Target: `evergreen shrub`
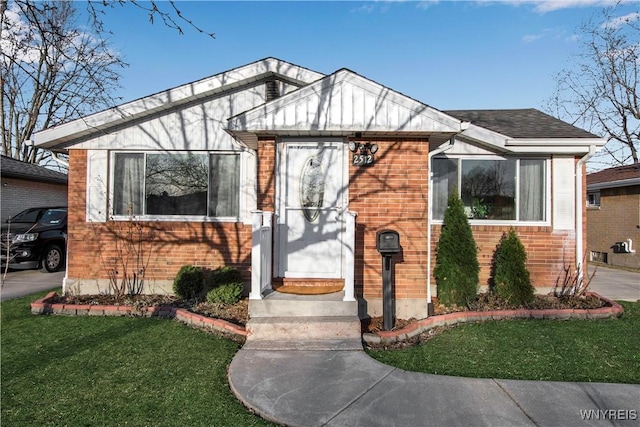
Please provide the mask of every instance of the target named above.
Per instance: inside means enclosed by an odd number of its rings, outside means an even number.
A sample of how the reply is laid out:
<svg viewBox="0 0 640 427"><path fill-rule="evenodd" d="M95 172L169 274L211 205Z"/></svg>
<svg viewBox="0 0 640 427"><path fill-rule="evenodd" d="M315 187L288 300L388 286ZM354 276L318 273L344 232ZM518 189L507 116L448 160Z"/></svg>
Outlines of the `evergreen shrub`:
<svg viewBox="0 0 640 427"><path fill-rule="evenodd" d="M227 284L239 283L243 283L243 278L240 272L236 268L228 266L219 267L212 271L209 275L207 279L207 286L209 290Z"/></svg>
<svg viewBox="0 0 640 427"><path fill-rule="evenodd" d="M493 291L502 299L513 304L523 306L532 303L534 299L534 288L531 283L530 278L530 274L525 265L527 257L526 251L517 234L512 227L508 233L504 233L498 246L494 254L494 266Z"/></svg>
<svg viewBox="0 0 640 427"><path fill-rule="evenodd" d="M242 282L233 282L231 283L225 283L214 288L207 293L207 302L212 303L231 305L237 303L242 297L244 286Z"/></svg>
<svg viewBox="0 0 640 427"><path fill-rule="evenodd" d="M439 302L447 306L465 306L477 296L480 266L477 257L477 247L462 202L454 189L448 200L448 206L445 212L443 224L439 240L437 246L435 274Z"/></svg>
<svg viewBox="0 0 640 427"><path fill-rule="evenodd" d="M190 265L186 265L181 267L174 280L173 285L173 292L179 297L183 299L190 299L198 297L202 292L204 288L204 273L201 267L198 267Z"/></svg>

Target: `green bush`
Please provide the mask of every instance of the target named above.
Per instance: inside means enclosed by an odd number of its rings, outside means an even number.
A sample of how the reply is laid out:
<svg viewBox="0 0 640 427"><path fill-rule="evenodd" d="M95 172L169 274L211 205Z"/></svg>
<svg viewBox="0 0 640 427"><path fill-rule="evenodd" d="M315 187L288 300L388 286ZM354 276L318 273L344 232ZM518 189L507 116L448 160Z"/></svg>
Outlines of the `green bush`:
<svg viewBox="0 0 640 427"><path fill-rule="evenodd" d="M181 267L174 280L173 285L173 292L179 297L183 299L190 299L198 297L202 293L204 286L204 274L202 268L190 265L186 265Z"/></svg>
<svg viewBox="0 0 640 427"><path fill-rule="evenodd" d="M207 287L209 290L218 287L222 285L236 283L242 283L243 279L241 273L237 269L227 266L219 267L212 271L209 276L207 280Z"/></svg>
<svg viewBox="0 0 640 427"><path fill-rule="evenodd" d="M448 207L445 212L443 225L437 247L434 275L436 279L438 299L444 305L465 306L476 297L478 291L479 273L480 269L477 257L477 247L461 200L454 189L448 200Z"/></svg>
<svg viewBox="0 0 640 427"><path fill-rule="evenodd" d="M208 292L206 298L209 303L213 303L231 305L237 303L241 299L243 292L244 287L242 282L237 282L233 283L228 283L220 285L214 288Z"/></svg>
<svg viewBox="0 0 640 427"><path fill-rule="evenodd" d="M527 257L526 251L514 229L512 227L508 233L504 233L498 246L494 254L494 273L492 290L502 299L510 303L517 305L525 305L534 301L534 290L530 280L530 274L525 265Z"/></svg>

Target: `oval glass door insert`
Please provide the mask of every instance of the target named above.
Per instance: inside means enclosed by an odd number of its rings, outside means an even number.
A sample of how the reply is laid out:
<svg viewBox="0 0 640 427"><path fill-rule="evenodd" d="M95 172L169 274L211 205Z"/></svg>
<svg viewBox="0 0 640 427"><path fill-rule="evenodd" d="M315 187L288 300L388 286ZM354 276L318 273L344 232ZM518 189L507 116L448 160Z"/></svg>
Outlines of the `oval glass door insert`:
<svg viewBox="0 0 640 427"><path fill-rule="evenodd" d="M317 220L320 214L319 208L323 205L325 182L325 178L322 166L321 158L317 156L312 156L306 160L302 170L300 188L300 203L305 219L309 222L313 222Z"/></svg>

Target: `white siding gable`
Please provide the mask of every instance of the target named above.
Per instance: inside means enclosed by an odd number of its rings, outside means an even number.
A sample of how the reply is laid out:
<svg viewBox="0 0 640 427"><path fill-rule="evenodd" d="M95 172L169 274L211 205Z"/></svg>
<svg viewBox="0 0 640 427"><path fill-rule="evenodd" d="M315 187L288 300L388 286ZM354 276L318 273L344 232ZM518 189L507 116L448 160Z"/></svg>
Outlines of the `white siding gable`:
<svg viewBox="0 0 640 427"><path fill-rule="evenodd" d="M431 133L456 133L461 131L461 121L421 103L364 78L348 70L341 70L336 73L267 104L230 119L228 128L241 134L245 132L261 132L277 131L290 133L303 132L308 134L356 132L370 132L383 135L401 132L419 135L427 135Z"/></svg>

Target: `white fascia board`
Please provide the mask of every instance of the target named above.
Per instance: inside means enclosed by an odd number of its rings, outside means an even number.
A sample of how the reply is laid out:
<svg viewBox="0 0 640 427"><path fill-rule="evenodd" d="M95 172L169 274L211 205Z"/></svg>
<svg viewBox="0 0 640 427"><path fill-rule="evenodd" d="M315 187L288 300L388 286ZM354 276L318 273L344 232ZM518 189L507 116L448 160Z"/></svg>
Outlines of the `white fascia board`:
<svg viewBox="0 0 640 427"><path fill-rule="evenodd" d="M606 144L606 140L602 138L508 138L506 141L506 145L515 147L520 146L564 146L568 147L575 146L591 146L595 145L598 149Z"/></svg>
<svg viewBox="0 0 640 427"><path fill-rule="evenodd" d="M235 88L270 75L276 75L296 84L305 85L321 78L325 75L273 58L269 58L200 80L142 98L63 124L35 133L33 137L36 146L51 148L98 131L125 123L132 120L176 107L183 104L221 92Z"/></svg>
<svg viewBox="0 0 640 427"><path fill-rule="evenodd" d="M506 136L482 127L472 124L470 124L456 139L467 140L504 152L510 151L505 146Z"/></svg>
<svg viewBox="0 0 640 427"><path fill-rule="evenodd" d="M629 186L640 185L640 178L631 178L629 179L596 183L587 185L587 190L597 190L609 188L613 188L624 187Z"/></svg>

